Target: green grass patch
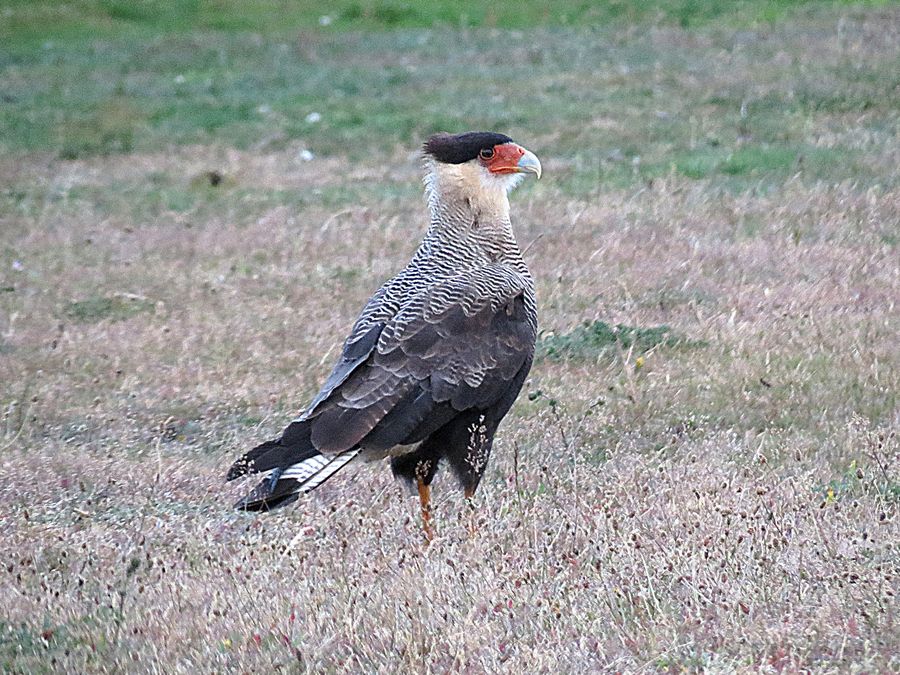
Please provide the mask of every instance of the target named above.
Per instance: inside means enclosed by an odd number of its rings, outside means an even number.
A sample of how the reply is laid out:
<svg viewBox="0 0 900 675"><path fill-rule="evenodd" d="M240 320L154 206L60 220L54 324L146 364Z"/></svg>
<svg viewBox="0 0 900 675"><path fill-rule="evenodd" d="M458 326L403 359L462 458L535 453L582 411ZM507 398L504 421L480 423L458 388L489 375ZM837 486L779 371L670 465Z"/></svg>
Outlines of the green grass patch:
<svg viewBox="0 0 900 675"><path fill-rule="evenodd" d="M89 616L75 620L72 624L54 624L46 620L40 628L25 622L19 623L0 621L0 671L7 673L49 673L58 672L58 661L72 653L76 652L89 663L94 661L98 652L104 651L108 645L103 628L97 618L110 610L99 610L96 616Z"/></svg>
<svg viewBox="0 0 900 675"><path fill-rule="evenodd" d="M794 166L797 159L797 152L791 147L775 147L753 146L741 148L731 154L720 166L720 170L727 175L742 175L761 172L782 173Z"/></svg>
<svg viewBox="0 0 900 675"><path fill-rule="evenodd" d="M286 2L278 0L81 0L61 4L50 0L9 0L5 5L4 25L0 30L0 37L36 43L51 38L65 40L105 37L116 32L129 31L136 34L164 31L214 30L231 32L246 31L273 33L302 29L347 30L387 30L401 28L457 27L524 28L539 26L618 26L637 23L671 25L692 28L718 22L738 26L778 23L807 5L885 5L889 0L852 1L842 0L739 0L735 2L719 3L702 0L655 0L651 2L632 0L611 0L607 2L589 2L585 0L559 0L551 5L530 1L514 3L488 3L478 0L416 1L404 0L353 0Z"/></svg>
<svg viewBox="0 0 900 675"><path fill-rule="evenodd" d="M44 655L48 652L59 639L50 631L53 629L36 630L25 623L17 624L0 621L0 665L4 672L25 672L24 670L18 671L18 667L30 659ZM36 672L51 672L51 668L47 667Z"/></svg>
<svg viewBox="0 0 900 675"><path fill-rule="evenodd" d="M68 318L80 323L97 323L104 320L115 321L120 321L145 312L154 312L155 308L154 302L142 297L127 295L114 295L110 296L95 296L80 300L71 302L64 308L64 315Z"/></svg>
<svg viewBox="0 0 900 675"><path fill-rule="evenodd" d="M778 182L796 169L809 179L883 184L884 172L874 163L858 161L859 147L819 147L813 139L846 125L842 115L864 111L867 132L885 141L894 135L897 81L890 58L870 62L865 72L843 65L811 64L801 72L789 61L753 60L730 81L712 86L694 73L715 70L723 48L728 51L732 22L757 14L760 4L730 3L727 9L700 2L605 3L564 2L551 8L520 4L490 8L470 2L432 3L375 2L311 3L252 2L244 5L185 0L171 5L146 1L107 0L66 4L13 2L0 31L0 149L12 153L49 152L67 160L119 153L154 153L176 146L218 144L267 152L303 146L318 157L339 156L354 160L414 146L436 130L497 129L522 139L553 138L550 147L532 147L540 155L566 159L565 166L549 174L566 194L586 194L600 187L628 187L673 172L739 189ZM631 23L688 25L713 45L699 48L687 32L671 31L665 43L620 40L616 25ZM838 19L830 2L810 2L805 10L813 27ZM808 35L780 28L785 54L795 54ZM771 82L766 93L745 103L747 81ZM749 50L767 50L766 42L750 39ZM527 36L502 30L529 27ZM773 2L771 6L787 12L789 3Z"/></svg>
<svg viewBox="0 0 900 675"><path fill-rule="evenodd" d="M141 113L134 104L126 99L114 99L103 103L91 114L84 118L66 121L59 126L56 133L60 150L60 156L64 159L76 159L80 157L94 155L105 155L131 152L134 147L135 130L142 121Z"/></svg>
<svg viewBox="0 0 900 675"><path fill-rule="evenodd" d="M689 153L675 160L675 167L677 171L688 178L697 179L703 179L712 175L716 172L722 161L722 152L709 149Z"/></svg>
<svg viewBox="0 0 900 675"><path fill-rule="evenodd" d="M856 473L856 468L852 467L839 477L833 479L826 484L815 486L814 490L822 501L822 505L826 506L838 501L857 498L867 494L875 495L883 504L900 504L900 482L878 474L876 468L869 466L865 475Z"/></svg>
<svg viewBox="0 0 900 675"><path fill-rule="evenodd" d="M700 342L683 337L673 332L671 328L664 325L644 328L618 324L613 326L602 321L596 320L592 322L586 321L567 333L544 335L540 337L537 349L538 358L563 359L594 359L604 355L616 353L619 348L625 351L631 350L638 355L656 347L703 346Z"/></svg>
<svg viewBox="0 0 900 675"><path fill-rule="evenodd" d="M797 172L812 180L827 179L843 171L859 176L865 176L872 173L858 162L859 151L791 145L752 144L738 147L732 150L719 147L707 147L678 154L670 166L679 174L695 180L717 179L738 188L746 188L748 181L762 178L771 183L782 180ZM650 178L663 172L661 166L648 166L642 173Z"/></svg>

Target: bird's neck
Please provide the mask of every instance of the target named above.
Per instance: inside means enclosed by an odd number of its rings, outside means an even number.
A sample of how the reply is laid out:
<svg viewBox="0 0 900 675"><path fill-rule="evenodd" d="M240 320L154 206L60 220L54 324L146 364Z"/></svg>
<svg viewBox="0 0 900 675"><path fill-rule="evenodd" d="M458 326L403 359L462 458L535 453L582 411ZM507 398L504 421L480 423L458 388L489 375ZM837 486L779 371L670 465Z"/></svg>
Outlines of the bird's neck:
<svg viewBox="0 0 900 675"><path fill-rule="evenodd" d="M522 258L511 224L506 186L499 182L495 185L483 181L471 171L451 165L429 175L426 180L430 225L423 246L455 249L464 252L467 258L479 263L494 262L518 263Z"/></svg>

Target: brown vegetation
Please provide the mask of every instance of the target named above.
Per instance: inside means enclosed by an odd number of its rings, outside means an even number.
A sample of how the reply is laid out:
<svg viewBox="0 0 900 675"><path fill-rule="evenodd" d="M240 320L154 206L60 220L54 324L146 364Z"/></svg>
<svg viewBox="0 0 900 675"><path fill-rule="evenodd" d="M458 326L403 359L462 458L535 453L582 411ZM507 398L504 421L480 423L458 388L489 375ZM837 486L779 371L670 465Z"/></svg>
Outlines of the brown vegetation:
<svg viewBox="0 0 900 675"><path fill-rule="evenodd" d="M0 498L4 505L0 538L0 664L12 671L329 672L842 671L887 671L900 668L897 592L900 573L900 484L898 320L898 185L896 127L875 143L865 142L865 119L843 114L814 122L814 129L860 138L860 151L886 171L881 182L807 180L801 165L780 185L734 189L672 171L651 180L575 191L553 179L571 170L550 137L519 139L545 160L545 180L513 195L514 219L537 281L543 334L568 335L585 320L649 329L664 325L681 340L543 357L501 431L478 501L476 537L455 486L439 479L434 490L437 539L423 547L416 497L402 492L383 464L349 469L292 508L262 517L236 513L229 508L245 487L223 484L224 470L242 450L276 432L314 395L361 303L410 255L424 223L417 163L406 144L352 163L337 157L298 163L295 151L234 150L218 145L64 161L36 153L0 160L0 181L10 186L0 218ZM856 37L893 29L866 21ZM280 206L277 189L306 201Z"/></svg>

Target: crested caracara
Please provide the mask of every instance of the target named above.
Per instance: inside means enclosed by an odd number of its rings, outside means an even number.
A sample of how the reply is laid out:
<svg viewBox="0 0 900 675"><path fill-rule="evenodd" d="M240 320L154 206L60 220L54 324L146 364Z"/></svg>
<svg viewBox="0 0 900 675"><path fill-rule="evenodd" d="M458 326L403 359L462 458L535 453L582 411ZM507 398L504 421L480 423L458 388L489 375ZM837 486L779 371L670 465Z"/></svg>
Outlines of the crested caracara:
<svg viewBox="0 0 900 675"><path fill-rule="evenodd" d="M354 459L374 460L389 457L393 474L418 486L426 538L431 539L430 485L442 459L447 461L468 497L473 496L485 469L497 427L514 402L532 365L537 325L534 285L511 227L508 193L527 174L541 175L541 165L536 156L499 133L471 132L457 135L435 134L424 145L427 172L425 183L430 222L422 243L406 267L387 282L367 302L345 342L340 359L310 406L284 430L280 437L253 448L230 467L228 481L249 473L270 472L236 507L245 510L266 510L295 501L299 494L313 490Z"/></svg>

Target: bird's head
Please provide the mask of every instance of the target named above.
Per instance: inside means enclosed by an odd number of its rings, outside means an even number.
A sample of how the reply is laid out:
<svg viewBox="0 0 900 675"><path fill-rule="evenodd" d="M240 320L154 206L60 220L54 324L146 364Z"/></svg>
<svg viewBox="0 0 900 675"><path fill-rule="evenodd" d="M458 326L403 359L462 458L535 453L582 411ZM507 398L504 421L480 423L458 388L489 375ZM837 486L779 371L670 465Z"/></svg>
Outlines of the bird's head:
<svg viewBox="0 0 900 675"><path fill-rule="evenodd" d="M424 145L424 155L433 162L433 170L438 180L444 178L461 188L467 186L473 190L479 189L491 192L499 190L505 193L512 189L529 173L541 178L541 163L535 155L503 134L488 132L469 132L460 134L439 133L430 137Z"/></svg>

